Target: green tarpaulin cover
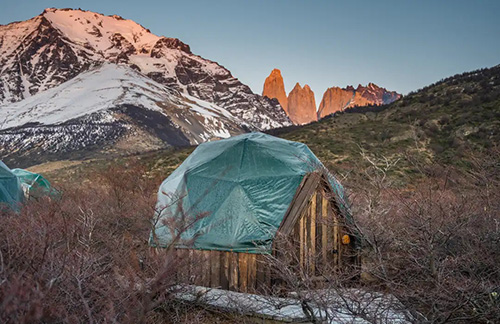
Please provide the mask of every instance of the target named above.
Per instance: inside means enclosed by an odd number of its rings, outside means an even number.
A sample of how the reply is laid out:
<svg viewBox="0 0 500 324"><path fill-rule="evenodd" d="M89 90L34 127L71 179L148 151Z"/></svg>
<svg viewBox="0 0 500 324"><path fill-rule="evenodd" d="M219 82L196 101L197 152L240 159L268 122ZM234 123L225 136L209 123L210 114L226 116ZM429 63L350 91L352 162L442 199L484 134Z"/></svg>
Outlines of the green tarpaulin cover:
<svg viewBox="0 0 500 324"><path fill-rule="evenodd" d="M39 174L35 173L22 169L12 169L12 173L16 175L18 178L25 193L32 197L38 197L44 195L49 195L53 190L50 185L49 181Z"/></svg>
<svg viewBox="0 0 500 324"><path fill-rule="evenodd" d="M318 159L305 144L285 140L261 133L250 133L222 140L200 144L195 150L160 186L154 220L154 229L151 233L150 244L156 247L167 247L177 233L173 228L178 227L186 216L186 223L192 222L197 215L204 216L182 234L179 246L191 242L191 248L254 253L268 253L277 230L281 223L303 177L308 173L324 167ZM343 187L331 176L330 182L340 200L344 201Z"/></svg>
<svg viewBox="0 0 500 324"><path fill-rule="evenodd" d="M0 161L0 210L6 206L10 207L13 211L19 211L21 203L24 201L25 197L38 197L55 194L57 193L51 186L48 180L39 174L34 173L23 169L9 169L4 163Z"/></svg>
<svg viewBox="0 0 500 324"><path fill-rule="evenodd" d="M0 211L7 206L14 210L18 210L21 202L23 201L24 195L20 182L18 178L4 163L0 161Z"/></svg>

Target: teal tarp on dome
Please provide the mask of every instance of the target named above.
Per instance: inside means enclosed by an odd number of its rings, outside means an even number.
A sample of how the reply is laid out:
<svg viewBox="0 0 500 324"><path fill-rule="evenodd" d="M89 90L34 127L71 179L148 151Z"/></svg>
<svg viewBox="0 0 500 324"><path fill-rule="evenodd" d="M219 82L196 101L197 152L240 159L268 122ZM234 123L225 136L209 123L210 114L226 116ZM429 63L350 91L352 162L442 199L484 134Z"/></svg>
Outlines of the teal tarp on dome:
<svg viewBox="0 0 500 324"><path fill-rule="evenodd" d="M22 169L16 169L18 168L10 170L14 173L18 178L24 191L31 197L36 197L48 195L54 192L48 180L45 179L42 175L35 173Z"/></svg>
<svg viewBox="0 0 500 324"><path fill-rule="evenodd" d="M14 210L18 210L21 202L23 201L24 195L20 182L18 178L4 163L0 161L0 211L6 205Z"/></svg>
<svg viewBox="0 0 500 324"><path fill-rule="evenodd" d="M222 140L200 144L194 151L160 186L154 220L154 229L151 234L150 245L158 247L167 247L172 241L172 237L178 233L169 229L179 227L184 214L191 223L197 215L203 216L182 235L179 245L189 241L192 247L198 249L218 250L257 253L266 253L270 251L273 238L280 225L302 179L307 173L324 168L318 159L305 144L285 140L261 133L250 133ZM343 187L331 176L330 181L340 201L344 201Z"/></svg>

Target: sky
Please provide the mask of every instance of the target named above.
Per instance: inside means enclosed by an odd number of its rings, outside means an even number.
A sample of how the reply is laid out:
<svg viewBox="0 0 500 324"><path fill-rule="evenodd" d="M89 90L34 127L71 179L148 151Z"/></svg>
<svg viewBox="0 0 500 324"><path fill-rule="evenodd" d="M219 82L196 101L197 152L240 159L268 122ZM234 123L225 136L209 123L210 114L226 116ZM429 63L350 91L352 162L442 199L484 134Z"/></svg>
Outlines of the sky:
<svg viewBox="0 0 500 324"><path fill-rule="evenodd" d="M317 105L327 87L373 83L404 94L455 74L500 64L500 0L420 0L353 0L347 1L321 0L206 0L178 1L160 0L98 0L73 1L29 0L13 1L1 0L0 24L29 19L39 14L47 7L85 9L109 15L116 14L139 23L158 35L178 38L189 45L194 53L223 65L256 93L261 93L264 81L273 68L279 68L284 78L287 94L298 81L302 86L308 83L315 93Z"/></svg>

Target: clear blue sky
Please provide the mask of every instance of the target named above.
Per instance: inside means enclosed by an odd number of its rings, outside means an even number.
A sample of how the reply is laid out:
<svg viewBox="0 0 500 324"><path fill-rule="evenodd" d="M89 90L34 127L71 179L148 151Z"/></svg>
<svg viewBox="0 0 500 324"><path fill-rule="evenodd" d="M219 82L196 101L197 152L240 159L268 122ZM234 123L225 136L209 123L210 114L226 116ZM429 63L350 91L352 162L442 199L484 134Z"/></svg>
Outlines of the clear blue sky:
<svg viewBox="0 0 500 324"><path fill-rule="evenodd" d="M222 64L257 93L261 93L264 79L274 67L281 69L288 93L297 82L310 84L318 101L327 87L373 82L390 89L406 93L448 76L470 70L500 64L500 0L441 0L437 1L395 0L343 1L245 0L168 1L136 0L132 1L86 0L75 1L23 0L19 1L1 1L0 24L27 19L39 14L47 7L69 7L95 11L107 14L117 14L140 23L155 34L178 38L190 45L193 52Z"/></svg>

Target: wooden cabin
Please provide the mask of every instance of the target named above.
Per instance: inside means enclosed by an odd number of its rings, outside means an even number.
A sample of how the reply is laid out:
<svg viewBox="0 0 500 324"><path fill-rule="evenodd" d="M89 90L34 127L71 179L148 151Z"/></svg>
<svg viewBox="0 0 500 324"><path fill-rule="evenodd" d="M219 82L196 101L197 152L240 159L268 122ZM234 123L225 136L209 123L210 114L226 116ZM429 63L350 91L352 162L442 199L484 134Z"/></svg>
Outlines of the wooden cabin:
<svg viewBox="0 0 500 324"><path fill-rule="evenodd" d="M188 246L176 245L175 250L178 257L187 263L186 270L180 273L178 280L183 283L242 292L266 292L277 286L286 285L280 274L280 267L290 267L297 271L297 281L305 275L317 281L320 288L324 270L330 274L341 271L357 264L356 236L349 228L350 216L346 203L343 198L340 185L332 180L322 167L304 174L292 195L293 197L287 206L280 206L285 214L277 219L277 229L273 233L272 242L267 249L234 249L230 246L213 245L197 246ZM269 190L271 195L273 189L263 185L262 190ZM239 217L230 213L228 217ZM287 181L285 176L280 182ZM340 187L334 188L334 184ZM215 240L220 236L214 236Z"/></svg>

